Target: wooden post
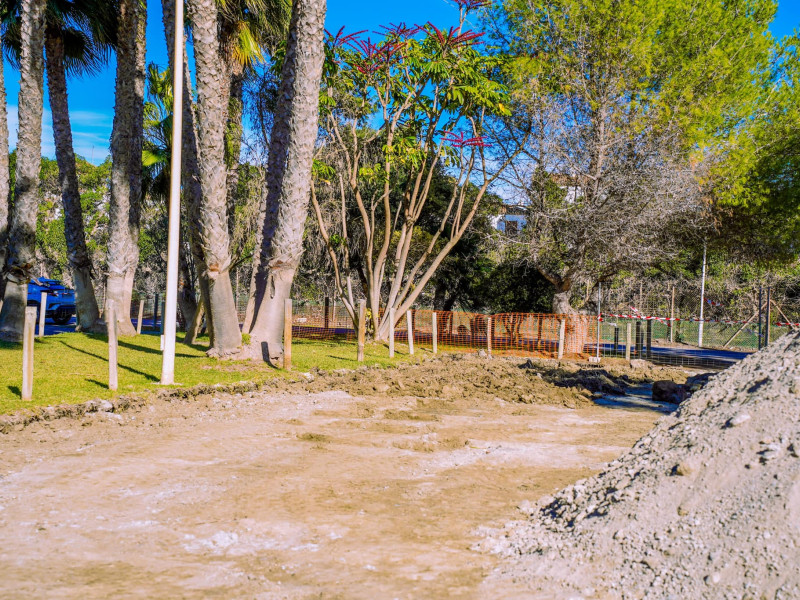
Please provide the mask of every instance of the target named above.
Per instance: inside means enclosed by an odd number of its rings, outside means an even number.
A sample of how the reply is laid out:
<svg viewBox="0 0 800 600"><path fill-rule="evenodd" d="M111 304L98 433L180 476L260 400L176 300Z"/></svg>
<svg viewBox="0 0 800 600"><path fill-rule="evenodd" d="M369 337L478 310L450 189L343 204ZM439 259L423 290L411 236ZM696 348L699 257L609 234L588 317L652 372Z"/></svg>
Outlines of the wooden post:
<svg viewBox="0 0 800 600"><path fill-rule="evenodd" d="M34 305L25 309L25 317L23 331L23 359L22 366L23 376L21 392L23 402L32 400L34 359L34 343L37 309Z"/></svg>
<svg viewBox="0 0 800 600"><path fill-rule="evenodd" d="M359 363L364 361L365 342L366 322L366 299L359 300L358 319L358 355L357 359Z"/></svg>
<svg viewBox="0 0 800 600"><path fill-rule="evenodd" d="M109 389L115 392L118 388L117 351L117 322L116 307L112 301L108 306L107 326L109 351L108 349L109 377Z"/></svg>
<svg viewBox="0 0 800 600"><path fill-rule="evenodd" d="M632 327L632 322L627 322L626 327L626 332L625 355L625 359L630 361L631 357Z"/></svg>
<svg viewBox="0 0 800 600"><path fill-rule="evenodd" d="M291 370L292 350L292 298L286 298L284 306L284 323L283 346L283 368L286 370Z"/></svg>
<svg viewBox="0 0 800 600"><path fill-rule="evenodd" d="M438 354L438 331L437 314L434 310L432 313L432 348L433 354Z"/></svg>
<svg viewBox="0 0 800 600"><path fill-rule="evenodd" d="M144 310L144 305L145 301L144 299L140 299L139 303L137 323L137 329L136 327L137 334L141 334L142 329L142 325Z"/></svg>
<svg viewBox="0 0 800 600"><path fill-rule="evenodd" d="M487 355L491 357L492 351L492 318L488 316L486 321L487 327Z"/></svg>
<svg viewBox="0 0 800 600"><path fill-rule="evenodd" d="M674 332L675 324L674 315L675 293L675 287L673 284L672 289L671 301L670 320L669 330L670 334L670 342L674 342Z"/></svg>
<svg viewBox="0 0 800 600"><path fill-rule="evenodd" d="M394 346L395 324L395 308L389 308L389 358L394 358Z"/></svg>
<svg viewBox="0 0 800 600"><path fill-rule="evenodd" d="M160 303L160 296L156 293L154 297L153 320L153 330L157 330L158 315Z"/></svg>
<svg viewBox="0 0 800 600"><path fill-rule="evenodd" d="M165 301L162 301L161 306L161 316L160 333L163 337L164 333L165 310Z"/></svg>
<svg viewBox="0 0 800 600"><path fill-rule="evenodd" d="M324 329L327 334L327 330L328 331L330 323L330 298L325 296L324 303Z"/></svg>
<svg viewBox="0 0 800 600"><path fill-rule="evenodd" d="M646 355L647 359L650 359L652 355L652 337L653 321L649 319L646 324Z"/></svg>
<svg viewBox="0 0 800 600"><path fill-rule="evenodd" d="M617 355L619 347L619 325L615 323L614 328L614 344L613 351L614 355Z"/></svg>
<svg viewBox="0 0 800 600"><path fill-rule="evenodd" d="M47 299L48 295L47 292L41 292L40 304L39 315L39 320L38 337L44 337L44 332L46 313Z"/></svg>
<svg viewBox="0 0 800 600"><path fill-rule="evenodd" d="M559 328L559 335L557 353L557 358L562 359L564 355L565 332L566 328L566 318L564 315L560 321Z"/></svg>
<svg viewBox="0 0 800 600"><path fill-rule="evenodd" d="M412 314L411 310L406 312L407 330L407 334L409 349L409 354L412 355L414 354L414 338L413 323Z"/></svg>

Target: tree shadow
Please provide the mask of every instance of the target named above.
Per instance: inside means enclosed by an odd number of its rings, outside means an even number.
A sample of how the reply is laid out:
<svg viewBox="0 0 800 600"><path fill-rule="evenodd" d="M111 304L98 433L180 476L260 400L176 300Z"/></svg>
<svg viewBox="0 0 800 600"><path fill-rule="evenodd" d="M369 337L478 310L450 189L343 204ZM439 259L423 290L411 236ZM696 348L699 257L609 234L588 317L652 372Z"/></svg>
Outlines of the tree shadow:
<svg viewBox="0 0 800 600"><path fill-rule="evenodd" d="M118 367L127 371L141 376L150 381L159 381L159 378L143 371L129 367L121 363L118 363ZM62 339L61 344L69 348L84 354L101 360L108 363L108 358L76 347L66 343Z"/></svg>
<svg viewBox="0 0 800 600"><path fill-rule="evenodd" d="M85 381L92 383L103 389L107 389L108 387L108 382L101 382L97 380L89 378L88 377Z"/></svg>

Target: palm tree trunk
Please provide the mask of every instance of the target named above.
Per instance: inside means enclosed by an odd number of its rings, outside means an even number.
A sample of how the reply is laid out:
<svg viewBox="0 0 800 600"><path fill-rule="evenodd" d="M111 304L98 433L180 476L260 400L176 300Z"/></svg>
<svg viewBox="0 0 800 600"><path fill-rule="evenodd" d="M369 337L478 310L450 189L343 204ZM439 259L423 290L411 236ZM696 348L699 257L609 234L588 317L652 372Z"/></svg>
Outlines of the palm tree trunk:
<svg viewBox="0 0 800 600"><path fill-rule="evenodd" d="M3 69L0 67L0 299L4 297L5 285L5 279L3 273L6 262L9 215L10 183L9 160L9 138L8 125L7 102Z"/></svg>
<svg viewBox="0 0 800 600"><path fill-rule="evenodd" d="M218 19L216 0L189 0L189 11L192 18L198 99L197 108L198 160L203 200L199 210L200 224L200 240L204 255L207 276L209 304L206 308L206 316L213 325L213 337L210 355L223 356L237 352L241 345L241 336L229 272L231 264L230 241L226 212L227 204L225 158L225 133L230 86L230 79L220 47L217 23Z"/></svg>
<svg viewBox="0 0 800 600"><path fill-rule="evenodd" d="M323 38L326 7L326 0L294 0L280 87L278 103L288 107L281 117L287 121L274 129L270 145L270 164L279 164L282 168L271 177L268 183L265 217L263 225L260 268L266 275L261 289L257 290L257 299L251 331L251 356L259 356L273 364L282 364L283 354L282 340L284 303L290 296L291 286L302 255L304 226L308 210L313 152L318 130L318 114L319 92L324 56ZM273 153L286 160L273 160Z"/></svg>
<svg viewBox="0 0 800 600"><path fill-rule="evenodd" d="M202 202L202 192L197 155L196 121L192 103L192 83L187 64L184 49L184 77L182 145L182 176L183 196L189 228L188 241L197 274L198 286L200 290L200 302L203 307L209 306L209 288L204 253L199 237L200 219L200 206ZM169 56L174 56L174 0L162 0L162 14ZM199 331L199 319L195 318L190 325L187 321L187 331L183 341L187 344L195 344ZM213 344L213 324L207 319L208 331Z"/></svg>
<svg viewBox="0 0 800 600"><path fill-rule="evenodd" d="M43 91L45 0L21 0L21 29L20 88L18 104L19 120L15 190L13 211L8 242L8 252L5 276L7 283L2 311L0 315L0 336L6 339L17 341L21 339L27 302L27 288L35 258L35 238L39 200L39 175L41 163L41 144L43 101Z"/></svg>
<svg viewBox="0 0 800 600"><path fill-rule="evenodd" d="M92 284L92 266L86 245L80 196L69 114L63 40L47 30L45 34L46 65L48 88L53 125L53 131L65 222L65 234L68 256L76 293L76 306L78 330L91 328L99 318L99 311Z"/></svg>
<svg viewBox="0 0 800 600"><path fill-rule="evenodd" d="M120 335L136 335L131 322L126 297L129 301L133 275L138 261L138 221L141 190L141 164L144 88L144 27L146 23L146 6L142 0L120 0L115 112L111 141L112 162L108 254L108 272L106 286L106 315L111 302L117 306L117 323Z"/></svg>
<svg viewBox="0 0 800 600"><path fill-rule="evenodd" d="M229 141L226 146L228 156L226 161L227 167L226 190L229 234L233 240L235 219L235 202L239 179L240 164L243 130L243 92L244 78L243 67L238 62L230 66L232 73L230 84L230 95L227 133Z"/></svg>

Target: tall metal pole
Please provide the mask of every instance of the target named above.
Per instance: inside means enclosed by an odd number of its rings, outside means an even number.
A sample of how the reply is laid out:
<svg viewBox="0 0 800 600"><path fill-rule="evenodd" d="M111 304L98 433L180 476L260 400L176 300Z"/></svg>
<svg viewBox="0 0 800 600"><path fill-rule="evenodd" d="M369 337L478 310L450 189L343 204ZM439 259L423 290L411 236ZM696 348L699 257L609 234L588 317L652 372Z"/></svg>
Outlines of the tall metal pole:
<svg viewBox="0 0 800 600"><path fill-rule="evenodd" d="M703 261L702 266L701 289L699 324L698 343L699 348L703 346L704 311L705 297L704 299L706 275L706 242L704 241Z"/></svg>
<svg viewBox="0 0 800 600"><path fill-rule="evenodd" d="M174 2L175 8L175 22L173 66L173 116L169 218L166 301L163 319L164 346L163 350L161 384L166 385L174 384L174 376L178 273L180 212L181 148L182 134L183 59L185 46L183 32L184 21L182 0Z"/></svg>
<svg viewBox="0 0 800 600"><path fill-rule="evenodd" d="M762 318L763 296L763 286L759 285L758 306L758 337L757 344L759 351L762 347Z"/></svg>

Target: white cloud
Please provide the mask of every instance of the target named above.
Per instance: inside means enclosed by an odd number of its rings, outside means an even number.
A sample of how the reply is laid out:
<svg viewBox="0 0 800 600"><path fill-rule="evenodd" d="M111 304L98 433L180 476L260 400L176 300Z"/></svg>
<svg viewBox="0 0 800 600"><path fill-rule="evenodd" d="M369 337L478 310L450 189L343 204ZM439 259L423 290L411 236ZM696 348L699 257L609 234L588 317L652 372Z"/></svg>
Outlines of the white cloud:
<svg viewBox="0 0 800 600"><path fill-rule="evenodd" d="M74 152L97 165L102 162L109 153L109 143L112 125L112 117L104 113L89 111L73 111L69 114L72 127ZM52 126L52 114L46 108L43 113L42 132L42 154L53 159L55 155ZM18 107L14 105L8 105L9 148L16 148L18 136Z"/></svg>

